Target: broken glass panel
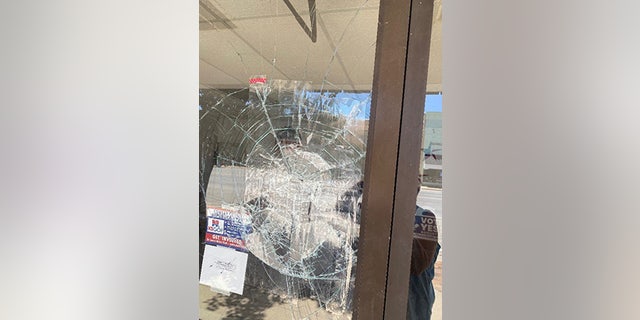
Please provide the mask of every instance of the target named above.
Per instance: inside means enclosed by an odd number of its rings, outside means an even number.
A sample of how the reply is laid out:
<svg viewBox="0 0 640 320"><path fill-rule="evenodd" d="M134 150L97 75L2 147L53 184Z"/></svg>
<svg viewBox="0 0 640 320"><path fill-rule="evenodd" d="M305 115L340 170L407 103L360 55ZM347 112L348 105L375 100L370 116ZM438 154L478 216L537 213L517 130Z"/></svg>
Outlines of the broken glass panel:
<svg viewBox="0 0 640 320"><path fill-rule="evenodd" d="M267 280L279 279L281 283L273 282L273 290L281 290L284 296L298 299L305 295L315 298L322 306L344 311L349 309L355 268L364 159L365 135L364 125L369 105L369 94L321 93L310 91L308 83L288 80L271 80L257 91L247 89L226 94L213 90L203 90L203 123L211 122L209 137L215 137L215 158L205 197L207 205L233 209L247 213L251 218L251 229L243 235L248 251L257 258L255 267L264 268L277 274L267 274L268 278L259 277L248 268L247 281L264 287ZM232 103L242 101L241 107ZM243 95L248 95L247 99L238 99Z"/></svg>
<svg viewBox="0 0 640 320"><path fill-rule="evenodd" d="M200 145L201 249L206 245L223 246L247 256L243 292L223 290L225 286L201 286L201 319L350 319L356 266L364 165L377 26L378 1L339 1L289 0L255 1L201 0L200 5ZM240 227L234 226L234 221L211 215L214 210L237 215ZM224 265L226 271L232 270L231 261L218 262L201 268Z"/></svg>

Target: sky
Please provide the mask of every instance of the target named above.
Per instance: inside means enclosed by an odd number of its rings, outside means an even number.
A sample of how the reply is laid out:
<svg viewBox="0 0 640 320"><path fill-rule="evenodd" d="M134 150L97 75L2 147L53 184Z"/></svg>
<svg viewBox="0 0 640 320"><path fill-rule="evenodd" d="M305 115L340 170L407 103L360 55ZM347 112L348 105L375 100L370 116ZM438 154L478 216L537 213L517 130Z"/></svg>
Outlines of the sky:
<svg viewBox="0 0 640 320"><path fill-rule="evenodd" d="M442 95L440 94L429 94L426 96L425 107L425 112L442 112Z"/></svg>
<svg viewBox="0 0 640 320"><path fill-rule="evenodd" d="M344 114L349 114L352 109L352 103L359 101L365 102L365 108L368 109L370 108L370 100L368 100L370 93L339 93L335 98L344 100L341 104L340 112ZM442 112L442 94L427 94L425 101L425 107L424 112ZM365 110L363 108L356 118L368 118L368 114L365 114Z"/></svg>

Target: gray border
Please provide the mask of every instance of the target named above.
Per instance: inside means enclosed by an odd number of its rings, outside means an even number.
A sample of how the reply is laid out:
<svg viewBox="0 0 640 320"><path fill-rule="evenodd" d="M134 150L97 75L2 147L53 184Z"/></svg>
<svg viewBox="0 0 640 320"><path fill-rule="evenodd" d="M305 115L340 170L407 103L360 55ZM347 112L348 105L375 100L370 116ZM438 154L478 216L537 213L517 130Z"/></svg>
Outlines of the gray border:
<svg viewBox="0 0 640 320"><path fill-rule="evenodd" d="M640 27L637 2L555 1L453 1L443 1L443 144L444 148L443 205L446 245L443 263L444 320L487 319L497 320L560 319L640 319L640 311L637 307L640 263L640 214L639 188L640 138L638 84L640 47L637 34Z"/></svg>
<svg viewBox="0 0 640 320"><path fill-rule="evenodd" d="M82 1L57 1L1 2L0 7L0 37L2 44L0 63L0 199L0 254L2 261L0 269L0 319L103 320L153 319L157 320L198 319L197 217L198 201L198 1L97 1Z"/></svg>

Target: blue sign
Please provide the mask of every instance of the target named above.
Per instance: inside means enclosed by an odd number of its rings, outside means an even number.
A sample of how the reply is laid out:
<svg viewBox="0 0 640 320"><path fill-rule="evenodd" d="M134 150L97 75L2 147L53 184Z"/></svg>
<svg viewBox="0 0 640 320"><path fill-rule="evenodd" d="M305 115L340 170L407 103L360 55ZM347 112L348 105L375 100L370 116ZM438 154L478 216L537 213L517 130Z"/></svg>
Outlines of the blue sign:
<svg viewBox="0 0 640 320"><path fill-rule="evenodd" d="M251 220L249 215L231 210L211 207L207 209L207 225L205 243L212 245L220 245L242 251L247 251L245 244L245 236L251 232Z"/></svg>
<svg viewBox="0 0 640 320"><path fill-rule="evenodd" d="M421 210L416 213L414 223L414 238L423 239L433 241L438 241L438 233L435 215L431 212L426 210Z"/></svg>

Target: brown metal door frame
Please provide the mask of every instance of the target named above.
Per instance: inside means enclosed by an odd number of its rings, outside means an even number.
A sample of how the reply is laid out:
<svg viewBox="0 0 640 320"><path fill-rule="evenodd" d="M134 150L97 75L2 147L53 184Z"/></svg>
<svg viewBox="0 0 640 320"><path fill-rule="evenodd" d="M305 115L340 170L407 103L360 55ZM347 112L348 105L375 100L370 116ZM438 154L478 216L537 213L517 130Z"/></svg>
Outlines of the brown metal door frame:
<svg viewBox="0 0 640 320"><path fill-rule="evenodd" d="M386 319L404 319L406 315L414 215L417 195L422 127L433 9L433 0L381 0L375 60L371 110L365 169L364 189L354 304L354 319L361 320Z"/></svg>

